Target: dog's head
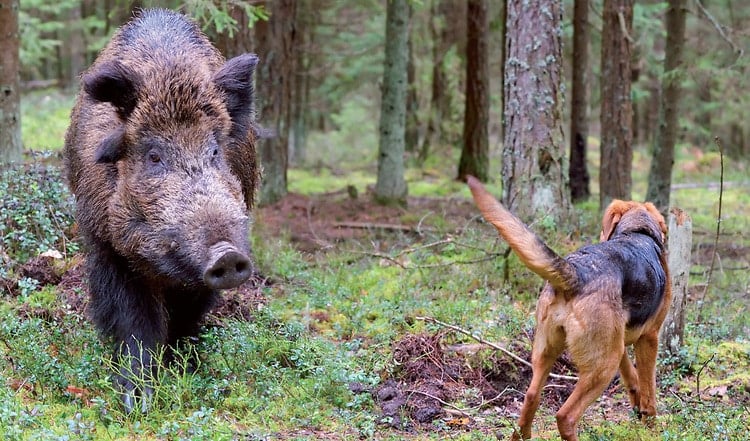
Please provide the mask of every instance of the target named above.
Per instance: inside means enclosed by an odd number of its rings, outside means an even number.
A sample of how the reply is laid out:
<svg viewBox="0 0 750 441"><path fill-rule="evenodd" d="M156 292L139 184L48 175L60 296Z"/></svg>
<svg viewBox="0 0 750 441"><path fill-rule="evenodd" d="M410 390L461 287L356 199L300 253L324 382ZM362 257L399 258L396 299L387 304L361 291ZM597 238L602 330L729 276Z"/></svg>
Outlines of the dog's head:
<svg viewBox="0 0 750 441"><path fill-rule="evenodd" d="M655 206L651 202L642 203L631 201L624 201L615 199L610 204L605 211L602 222L602 230L600 236L600 241L604 241L608 240L616 234L628 231L638 231L649 235L663 245L666 239L667 227L664 219Z"/></svg>

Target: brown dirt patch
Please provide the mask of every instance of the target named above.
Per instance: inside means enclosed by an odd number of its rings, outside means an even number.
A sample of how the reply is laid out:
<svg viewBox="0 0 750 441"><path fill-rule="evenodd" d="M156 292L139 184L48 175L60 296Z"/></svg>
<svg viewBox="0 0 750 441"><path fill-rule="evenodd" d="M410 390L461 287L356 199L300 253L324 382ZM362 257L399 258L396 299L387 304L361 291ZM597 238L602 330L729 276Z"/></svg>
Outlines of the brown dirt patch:
<svg viewBox="0 0 750 441"><path fill-rule="evenodd" d="M385 233L424 235L438 228L454 229L462 226L477 213L473 203L467 199L437 198L408 198L408 208L377 205L369 194L352 197L346 190L311 196L292 193L273 205L262 207L256 212L257 225L263 232L273 236L288 234L291 242L302 252L312 252L332 247L336 243L349 239L359 239Z"/></svg>

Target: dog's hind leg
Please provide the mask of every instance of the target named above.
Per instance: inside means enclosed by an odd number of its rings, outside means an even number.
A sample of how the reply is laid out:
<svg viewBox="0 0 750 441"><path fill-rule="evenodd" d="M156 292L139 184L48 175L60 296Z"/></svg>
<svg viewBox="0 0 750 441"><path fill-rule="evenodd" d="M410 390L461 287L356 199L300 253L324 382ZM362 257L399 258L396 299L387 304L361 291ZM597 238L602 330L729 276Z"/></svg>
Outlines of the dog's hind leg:
<svg viewBox="0 0 750 441"><path fill-rule="evenodd" d="M599 397L614 377L620 365L625 350L624 339L624 323L617 323L622 319L616 313L606 308L586 308L587 304L579 304L578 307L587 313L578 317L591 318L593 313L594 319L588 321L582 320L569 322L567 337L568 346L572 359L578 370L579 379L573 391L556 415L558 429L563 440L570 441L578 441L577 427L581 417L590 404Z"/></svg>
<svg viewBox="0 0 750 441"><path fill-rule="evenodd" d="M556 414L557 423L561 438L567 441L578 441L577 428L579 420L588 406L598 398L608 385L616 373L621 356L622 351L611 351L607 354L601 354L606 356L595 363L579 364L579 380L571 394Z"/></svg>
<svg viewBox="0 0 750 441"><path fill-rule="evenodd" d="M640 400L639 381L638 374L629 357L626 349L623 353L620 363L620 373L623 386L627 393L631 405L634 410L640 411Z"/></svg>
<svg viewBox="0 0 750 441"><path fill-rule="evenodd" d="M532 378L529 386L526 392L518 423L521 431L520 437L518 431L513 433L512 440L527 439L531 438L531 428L533 419L540 403L541 393L554 363L558 359L564 348L562 343L555 345L550 343L547 339L543 330L538 329L535 338L532 350Z"/></svg>

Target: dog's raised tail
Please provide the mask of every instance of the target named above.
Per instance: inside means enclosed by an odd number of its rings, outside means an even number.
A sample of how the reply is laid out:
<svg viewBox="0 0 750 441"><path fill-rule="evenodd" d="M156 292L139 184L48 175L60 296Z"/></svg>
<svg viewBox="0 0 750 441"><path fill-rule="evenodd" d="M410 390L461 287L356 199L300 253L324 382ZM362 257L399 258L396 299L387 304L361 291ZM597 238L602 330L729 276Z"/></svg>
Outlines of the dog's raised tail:
<svg viewBox="0 0 750 441"><path fill-rule="evenodd" d="M570 292L577 278L574 267L548 247L540 238L489 193L478 179L467 174L467 183L471 191L475 202L486 221L493 225L504 239L527 267L547 281L555 288L556 292Z"/></svg>

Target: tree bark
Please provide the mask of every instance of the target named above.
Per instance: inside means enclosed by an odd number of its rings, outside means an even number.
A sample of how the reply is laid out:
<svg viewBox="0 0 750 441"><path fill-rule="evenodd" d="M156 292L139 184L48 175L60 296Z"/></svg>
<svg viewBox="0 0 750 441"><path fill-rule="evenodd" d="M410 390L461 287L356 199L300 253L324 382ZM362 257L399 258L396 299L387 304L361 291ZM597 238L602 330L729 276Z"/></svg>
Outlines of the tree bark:
<svg viewBox="0 0 750 441"><path fill-rule="evenodd" d="M426 132L420 148L419 160L424 161L436 145L443 144L448 137L445 131L445 121L450 118L452 97L450 91L445 56L457 40L455 20L457 6L448 0L434 0L432 4L431 25L431 31L433 48L431 99Z"/></svg>
<svg viewBox="0 0 750 441"><path fill-rule="evenodd" d="M260 204L271 204L283 198L287 192L287 175L292 92L294 88L295 72L295 10L297 4L295 0L274 0L265 6L270 9L270 20L258 22L255 27L255 36L257 40L257 51L260 61L256 79L261 125L273 132L269 137L259 140L259 148L261 163L263 170Z"/></svg>
<svg viewBox="0 0 750 441"><path fill-rule="evenodd" d="M463 179L468 173L483 181L488 180L489 168L489 137L488 133L489 117L489 80L488 37L489 32L488 5L487 0L469 0L467 11L466 88L463 136L463 145L458 170L458 178Z"/></svg>
<svg viewBox="0 0 750 441"><path fill-rule="evenodd" d="M672 286L672 298L670 307L660 332L659 340L663 351L676 356L683 344L685 320L685 310L691 261L692 233L692 220L688 215L678 208L673 208L668 216L669 228L668 247L669 253L668 264Z"/></svg>
<svg viewBox="0 0 750 441"><path fill-rule="evenodd" d="M602 50L601 59L601 142L600 149L601 153L600 172L600 206L603 210L613 198L631 200L632 139L631 64L631 47L633 10L634 0L604 0L603 12Z"/></svg>
<svg viewBox="0 0 750 441"><path fill-rule="evenodd" d="M413 43L413 32L408 32L408 53L407 78L407 102L405 138L405 147L406 151L411 152L417 151L419 144L419 126L418 111L419 105L417 93L416 68L415 63ZM413 8L410 2L409 5L410 23L413 15Z"/></svg>
<svg viewBox="0 0 750 441"><path fill-rule="evenodd" d="M20 68L19 57L20 42L18 21L19 11L19 0L0 0L0 135L0 163L7 163L21 160L22 150L20 118L20 81L19 72Z"/></svg>
<svg viewBox="0 0 750 441"><path fill-rule="evenodd" d="M648 183L647 200L652 201L663 214L667 212L669 205L671 178L671 174L674 163L674 150L677 138L678 126L678 111L681 89L680 85L682 77L682 55L685 38L686 12L686 0L669 0L669 7L666 17L667 40L665 53L664 70L662 78L662 96L659 113L659 124L657 130L656 141L653 147L653 152Z"/></svg>
<svg viewBox="0 0 750 441"><path fill-rule="evenodd" d="M572 212L567 185L566 149L564 145L561 112L562 95L561 34L562 5L560 1L538 0L530 0L522 2L508 2L507 21L507 57L504 80L505 94L504 114L506 121L506 132L502 156L503 203L525 222L549 216L556 225L561 226L569 223Z"/></svg>
<svg viewBox="0 0 750 441"><path fill-rule="evenodd" d="M589 31L588 14L589 0L574 0L573 34L573 53L571 103L570 144L570 162L569 177L572 202L586 201L590 196L590 178L587 166L588 110L588 80L589 56L588 49Z"/></svg>
<svg viewBox="0 0 750 441"><path fill-rule="evenodd" d="M375 200L382 204L395 204L406 205L407 186L404 175L405 128L406 114L408 47L408 0L389 0L387 3L385 45L385 55L379 135L380 134L377 181L375 188Z"/></svg>

